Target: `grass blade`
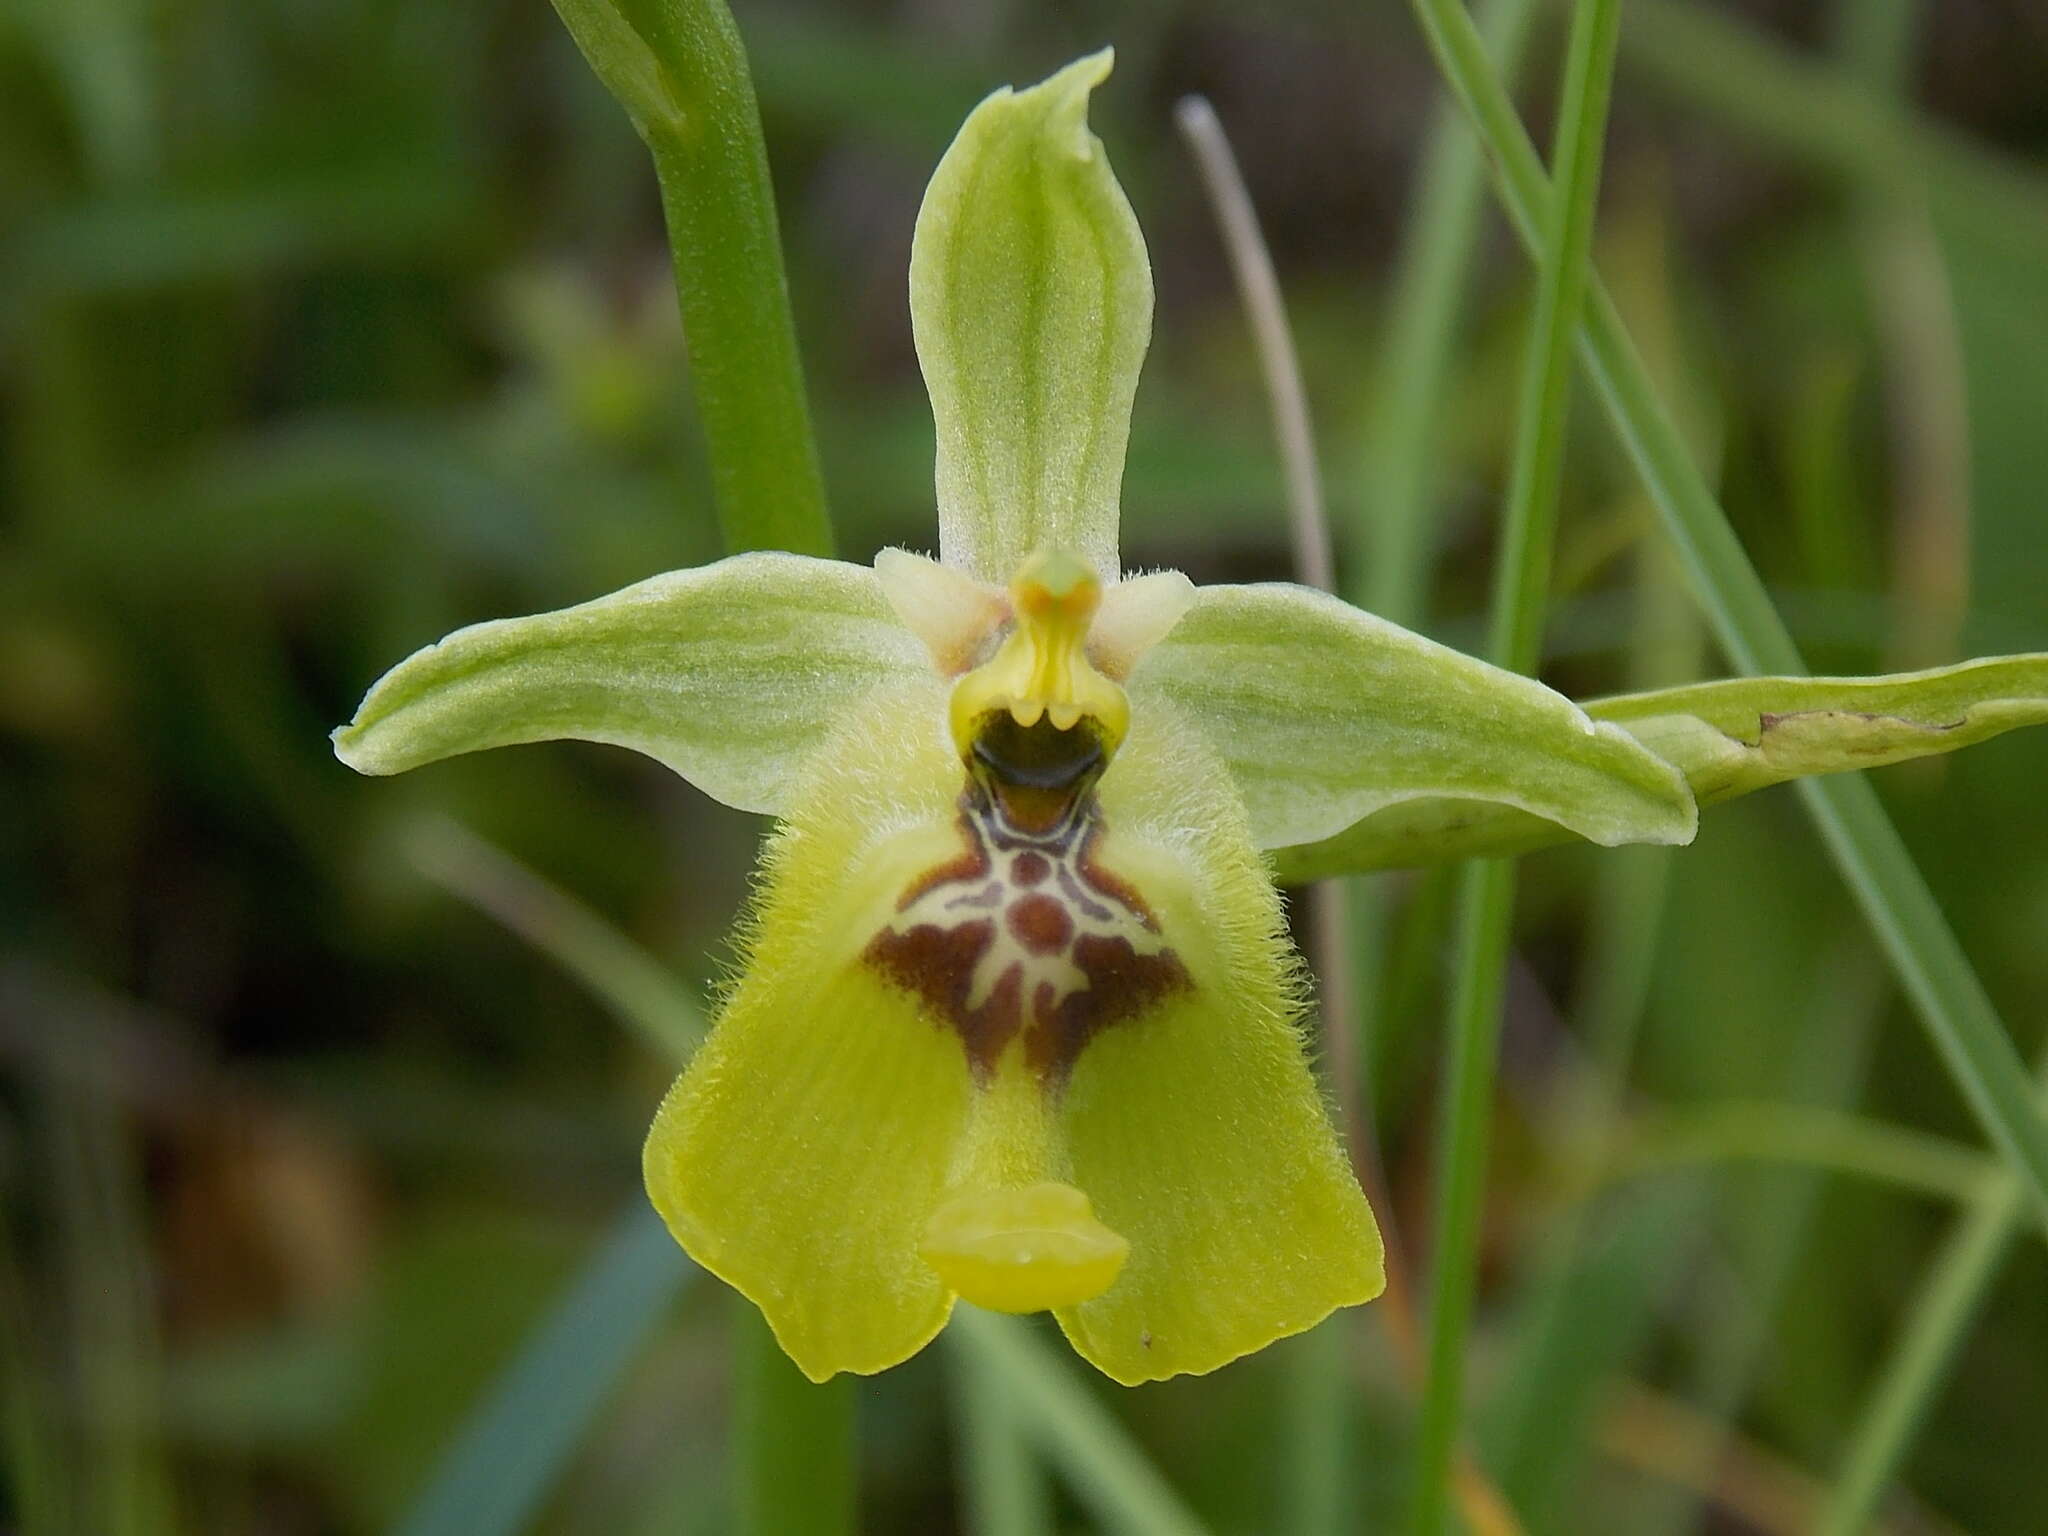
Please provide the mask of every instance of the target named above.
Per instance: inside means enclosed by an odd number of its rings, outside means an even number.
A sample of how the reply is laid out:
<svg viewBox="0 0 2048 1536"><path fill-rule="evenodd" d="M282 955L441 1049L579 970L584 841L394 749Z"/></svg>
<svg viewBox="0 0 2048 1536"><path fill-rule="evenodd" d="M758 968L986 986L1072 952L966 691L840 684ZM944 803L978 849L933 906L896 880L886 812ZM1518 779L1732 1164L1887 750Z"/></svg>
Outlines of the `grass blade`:
<svg viewBox="0 0 2048 1536"><path fill-rule="evenodd" d="M2010 1170L2002 1170L1952 1233L1930 1268L1926 1283L1910 1309L1906 1329L1886 1363L1856 1427L1818 1529L1825 1536L1848 1536L1869 1528L1879 1502L1942 1387L1957 1352L2020 1229L2034 1208L2025 1181Z"/></svg>
<svg viewBox="0 0 2048 1536"><path fill-rule="evenodd" d="M509 1536L528 1527L580 1440L689 1276L694 1272L655 1213L637 1198L547 1318L533 1332L443 1458L430 1484L396 1528L398 1536Z"/></svg>
<svg viewBox="0 0 2048 1536"><path fill-rule="evenodd" d="M1601 1175L1603 1182L1704 1163L1753 1160L1825 1170L1892 1186L1900 1191L1948 1201L1974 1202L1984 1194L1987 1179L1999 1166L1984 1155L1944 1138L1818 1105L1730 1102L1651 1116L1628 1131L1618 1154Z"/></svg>
<svg viewBox="0 0 2048 1536"><path fill-rule="evenodd" d="M1679 0L1636 0L1623 44L1627 65L1785 159L1895 196L1930 191L1948 208L2038 254L2048 251L2048 178L2026 161L1977 142L1918 114L1895 93L1825 62L1807 62L1725 11Z"/></svg>
<svg viewBox="0 0 2048 1536"><path fill-rule="evenodd" d="M1585 295L1608 100L1619 27L1618 0L1580 0L1573 11L1555 153L1558 183L1564 189L1546 224L1518 408L1514 459L1496 571L1490 651L1499 665L1533 674L1540 658L1569 411L1572 345ZM1415 1463L1410 1530L1430 1536L1443 1528L1450 1501L1451 1469L1463 1422L1463 1366L1476 1286L1480 1214L1514 893L1514 865L1490 860L1466 870L1438 1170L1437 1215L1430 1277L1429 1364Z"/></svg>
<svg viewBox="0 0 2048 1536"><path fill-rule="evenodd" d="M2048 1122L2028 1095L2027 1073L1962 950L1868 783L1858 778L1803 782L1798 790L1827 848L1935 1043L1938 1053L1988 1134L2025 1177L2037 1206L2048 1215ZM1686 567L1690 583L1729 658L1744 672L1805 671L1796 647L1671 418L1662 406L1616 310L1596 284L1587 305L1580 347L1599 394ZM1490 149L1504 203L1525 245L1537 246L1551 216L1554 191L1465 11L1453 0L1411 0L1434 51Z"/></svg>
<svg viewBox="0 0 2048 1536"><path fill-rule="evenodd" d="M993 1372L983 1369L963 1351L955 1351L950 1364L960 1449L958 1476L963 1489L965 1526L971 1536L1050 1536L1055 1529L1046 1485L1024 1431L1024 1425L1005 1383Z"/></svg>
<svg viewBox="0 0 2048 1536"><path fill-rule="evenodd" d="M729 552L772 548L829 557L833 539L805 394L760 117L744 46L725 0L557 0L557 10L602 80L618 95L654 158L724 542ZM856 1483L852 1385L844 1381L813 1387L780 1355L764 1323L749 1314L740 1326L740 1410L735 1430L741 1507L753 1529L798 1532L851 1530Z"/></svg>
<svg viewBox="0 0 2048 1536"><path fill-rule="evenodd" d="M785 1355L759 1311L748 1300L732 1296L736 1383L733 1444L739 1505L737 1529L760 1536L851 1536L857 1527L857 1468L854 1379L843 1375L821 1385L810 1382Z"/></svg>
<svg viewBox="0 0 2048 1536"><path fill-rule="evenodd" d="M701 1042L706 1026L703 1009L694 993L673 974L581 902L541 878L511 856L452 819L438 816L412 830L405 845L413 864L424 876L490 917L551 958L599 999L650 1048L681 1065Z"/></svg>
<svg viewBox="0 0 2048 1536"><path fill-rule="evenodd" d="M1443 102L1433 120L1414 202L1403 226L1409 231L1393 285L1390 320L1371 418L1365 431L1366 462L1355 491L1362 511L1356 528L1361 567L1343 595L1358 605L1406 627L1417 628L1424 616L1431 551L1428 537L1434 480L1441 461L1438 429L1449 388L1449 371L1477 241L1484 170L1479 143L1454 100ZM1482 31L1499 75L1512 79L1518 67L1536 7L1533 0L1496 0L1483 12Z"/></svg>
<svg viewBox="0 0 2048 1536"><path fill-rule="evenodd" d="M1450 1494L1451 1469L1462 1428L1465 1349L1476 1288L1476 1263L1487 1146L1514 892L1514 867L1505 860L1468 866L1461 884L1456 954L1458 968L1452 1005L1437 1160L1433 1242L1429 1281L1427 1372L1413 1467L1409 1530L1420 1536L1433 1536L1444 1528Z"/></svg>
<svg viewBox="0 0 2048 1536"><path fill-rule="evenodd" d="M1933 1265L1926 1286L1911 1311L1910 1320L1858 1424L1818 1530L1824 1536L1850 1536L1867 1529L1916 1432L1933 1405L1963 1339L2029 1211L2026 1187L2008 1174L1980 1199L1954 1232Z"/></svg>
<svg viewBox="0 0 2048 1536"><path fill-rule="evenodd" d="M961 1304L944 1337L967 1358L965 1367L999 1379L1015 1412L1046 1459L1063 1473L1073 1491L1103 1528L1128 1536L1197 1536L1204 1528L1132 1442L1122 1424L1036 1341L1024 1323Z"/></svg>

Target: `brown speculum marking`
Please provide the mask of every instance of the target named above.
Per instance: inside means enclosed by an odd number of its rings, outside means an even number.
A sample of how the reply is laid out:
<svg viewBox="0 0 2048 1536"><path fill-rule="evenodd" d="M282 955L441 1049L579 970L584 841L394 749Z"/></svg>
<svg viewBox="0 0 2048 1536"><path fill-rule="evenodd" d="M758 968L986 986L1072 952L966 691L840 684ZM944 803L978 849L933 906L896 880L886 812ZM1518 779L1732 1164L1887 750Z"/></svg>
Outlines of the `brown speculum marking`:
<svg viewBox="0 0 2048 1536"><path fill-rule="evenodd" d="M1045 720L1019 728L1006 712L992 712L976 736L957 818L961 849L912 880L899 898L895 917L864 949L862 958L887 980L917 996L937 1021L957 1033L976 1076L987 1079L1013 1041L1021 1038L1024 1061L1048 1087L1062 1084L1086 1044L1102 1030L1143 1015L1174 994L1192 987L1192 979L1139 892L1096 862L1105 824L1094 791L1107 757L1087 720L1062 733Z"/></svg>

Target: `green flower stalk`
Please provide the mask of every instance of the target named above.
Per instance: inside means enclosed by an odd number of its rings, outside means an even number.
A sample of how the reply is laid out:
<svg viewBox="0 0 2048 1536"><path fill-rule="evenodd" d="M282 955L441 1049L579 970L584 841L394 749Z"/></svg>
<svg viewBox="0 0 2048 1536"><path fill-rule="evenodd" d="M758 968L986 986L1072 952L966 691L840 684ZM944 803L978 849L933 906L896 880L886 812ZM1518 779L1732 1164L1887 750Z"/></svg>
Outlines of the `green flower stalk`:
<svg viewBox="0 0 2048 1536"><path fill-rule="evenodd" d="M1111 69L1107 51L977 107L938 167L917 222L910 278L914 332L937 423L938 559L887 549L869 566L763 551L661 576L570 610L463 629L393 668L334 739L343 762L376 775L491 746L570 737L646 752L725 804L780 817L740 941L742 965L708 1040L662 1104L645 1149L648 1192L684 1249L759 1305L786 1351L811 1378L889 1368L937 1335L958 1298L1003 1311L1052 1311L1081 1355L1125 1384L1212 1369L1380 1292L1379 1233L1332 1128L1304 1053L1302 969L1288 945L1274 870L1317 874L1529 847L1547 840L1686 843L1700 803L1787 777L1935 751L2048 716L2048 658L2016 658L1893 680L1742 680L1581 708L1532 680L1472 660L1305 587L1193 585L1179 573L1123 574L1117 539L1129 412L1151 327L1151 278L1139 227L1085 119L1088 96Z"/></svg>

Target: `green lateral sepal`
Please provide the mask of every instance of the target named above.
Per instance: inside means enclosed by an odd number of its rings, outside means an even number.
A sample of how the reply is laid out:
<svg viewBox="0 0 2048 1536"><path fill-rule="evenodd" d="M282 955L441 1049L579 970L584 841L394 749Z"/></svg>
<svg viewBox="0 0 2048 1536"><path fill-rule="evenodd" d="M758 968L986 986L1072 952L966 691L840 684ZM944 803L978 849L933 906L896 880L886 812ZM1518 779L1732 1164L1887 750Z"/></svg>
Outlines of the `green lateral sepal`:
<svg viewBox="0 0 2048 1536"><path fill-rule="evenodd" d="M755 552L649 579L597 600L555 612L470 626L402 661L372 687L352 722L332 736L340 760L366 774L392 774L454 755L503 745L568 738L622 745L661 761L715 799L743 810L781 814L799 770L847 710L884 681L930 674L920 642L898 623L872 570L851 564L773 552Z"/></svg>

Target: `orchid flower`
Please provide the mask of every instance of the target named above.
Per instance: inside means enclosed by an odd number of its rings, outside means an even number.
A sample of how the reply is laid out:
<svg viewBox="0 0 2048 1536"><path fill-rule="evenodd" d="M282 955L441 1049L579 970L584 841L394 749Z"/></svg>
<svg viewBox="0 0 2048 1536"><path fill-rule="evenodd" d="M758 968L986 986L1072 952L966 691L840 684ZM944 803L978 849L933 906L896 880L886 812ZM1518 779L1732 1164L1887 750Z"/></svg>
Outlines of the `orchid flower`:
<svg viewBox="0 0 2048 1536"><path fill-rule="evenodd" d="M1138 224L1085 120L1088 96L1111 68L1106 51L976 108L936 170L917 222L909 277L915 338L937 426L938 559L887 548L871 567L764 551L659 576L583 606L463 629L393 668L334 739L344 762L377 775L496 745L574 737L643 751L722 803L779 818L716 1027L662 1104L645 1147L648 1192L685 1250L760 1306L788 1354L813 1379L891 1367L936 1336L957 1299L1009 1312L1052 1311L1079 1354L1124 1384L1212 1369L1379 1293L1380 1236L1329 1118L1304 1046L1305 989L1272 874L1315 875L1581 838L1600 844L1689 842L1700 796L1957 745L2043 714L2040 659L1899 682L1745 681L1610 702L1601 720L1555 693L1296 585L1194 586L1178 572L1125 575L1118 560L1119 497L1131 404L1151 328L1152 281ZM1791 713L1771 712L1772 687L1804 689Z"/></svg>

